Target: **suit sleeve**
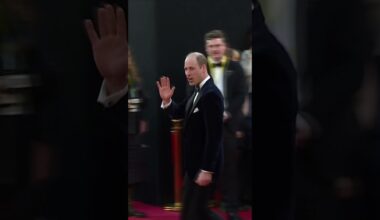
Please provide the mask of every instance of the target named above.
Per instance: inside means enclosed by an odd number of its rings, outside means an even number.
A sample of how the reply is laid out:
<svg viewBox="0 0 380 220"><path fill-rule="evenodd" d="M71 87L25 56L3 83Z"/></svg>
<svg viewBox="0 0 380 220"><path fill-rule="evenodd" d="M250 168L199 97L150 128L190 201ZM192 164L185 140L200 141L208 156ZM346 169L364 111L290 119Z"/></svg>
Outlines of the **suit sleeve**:
<svg viewBox="0 0 380 220"><path fill-rule="evenodd" d="M201 169L207 171L214 172L218 162L218 157L222 152L222 141L223 119L223 101L221 97L214 93L208 93L205 97L202 103L203 115L203 120L205 124L206 132L206 138Z"/></svg>
<svg viewBox="0 0 380 220"><path fill-rule="evenodd" d="M92 154L90 157L93 164L91 167L93 174L91 175L99 176L101 175L104 180L100 180L99 184L103 184L107 185L106 179L111 181L121 173L125 172L127 154L128 138L128 96L125 95L115 104L110 107L106 107L99 103L98 102L99 109L95 112L96 120L93 128L95 132L92 142L93 146L91 150ZM104 161L108 161L105 164Z"/></svg>
<svg viewBox="0 0 380 220"><path fill-rule="evenodd" d="M117 103L109 107L102 107L103 110L106 118L116 124L120 125L120 127L126 127L128 123L128 96L126 95L124 95Z"/></svg>
<svg viewBox="0 0 380 220"><path fill-rule="evenodd" d="M185 99L185 100L180 103L177 103L172 100L172 103L165 109L163 110L169 114L170 118L175 119L181 119L185 118L185 111L186 105L188 98Z"/></svg>

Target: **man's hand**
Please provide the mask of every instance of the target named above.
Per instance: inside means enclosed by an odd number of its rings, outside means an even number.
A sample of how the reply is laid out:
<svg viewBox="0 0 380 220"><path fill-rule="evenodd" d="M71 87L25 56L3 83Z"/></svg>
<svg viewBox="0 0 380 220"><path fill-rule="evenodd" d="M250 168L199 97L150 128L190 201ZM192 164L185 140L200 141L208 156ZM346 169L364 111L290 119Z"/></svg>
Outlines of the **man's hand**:
<svg viewBox="0 0 380 220"><path fill-rule="evenodd" d="M212 181L212 173L201 171L200 171L195 181L195 183L196 183L200 186L205 186L209 185Z"/></svg>
<svg viewBox="0 0 380 220"><path fill-rule="evenodd" d="M127 28L125 15L123 9L119 7L114 8L112 5L105 5L105 7L97 9L97 28L99 36L94 27L94 24L91 20L87 19L83 22L92 46L92 49L95 62L100 73L104 78L106 85L107 93L111 94L124 88L127 84L128 62Z"/></svg>
<svg viewBox="0 0 380 220"><path fill-rule="evenodd" d="M228 121L231 117L231 114L229 112L225 111L223 113L223 121L224 123Z"/></svg>
<svg viewBox="0 0 380 220"><path fill-rule="evenodd" d="M169 103L171 98L173 95L175 88L176 87L172 87L171 89L170 80L168 77L162 76L159 81L156 82L159 92L159 93L164 105L168 104Z"/></svg>

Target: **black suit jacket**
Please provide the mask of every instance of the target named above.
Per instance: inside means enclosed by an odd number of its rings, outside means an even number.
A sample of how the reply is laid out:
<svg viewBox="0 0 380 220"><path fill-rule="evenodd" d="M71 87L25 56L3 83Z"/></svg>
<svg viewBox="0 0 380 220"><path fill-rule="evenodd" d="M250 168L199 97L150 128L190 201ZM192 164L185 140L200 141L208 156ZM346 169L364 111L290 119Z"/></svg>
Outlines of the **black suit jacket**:
<svg viewBox="0 0 380 220"><path fill-rule="evenodd" d="M183 138L184 160L184 169L189 178L194 179L199 171L200 169L208 171L214 172L214 181L219 175L223 159L222 137L223 123L223 96L210 78L201 89L197 98L193 105L192 103L195 93L178 105L173 101L166 110L172 118L184 118Z"/></svg>
<svg viewBox="0 0 380 220"><path fill-rule="evenodd" d="M242 106L244 102L245 97L248 92L248 86L245 77L244 72L240 64L236 61L228 60L224 69L223 75L224 91L224 98L226 105L224 110L230 113L231 117L226 123L228 130L234 133L239 127L242 117ZM211 64L209 63L208 70L211 74L210 68Z"/></svg>
<svg viewBox="0 0 380 220"><path fill-rule="evenodd" d="M128 135L128 96L126 95L114 105L110 107L105 107L99 103L93 115L98 118L93 123L93 129L90 147L88 157L90 161L89 167L87 187L88 191L89 213L90 219L102 219L106 218L113 219L119 219L126 218L127 194L127 157Z"/></svg>

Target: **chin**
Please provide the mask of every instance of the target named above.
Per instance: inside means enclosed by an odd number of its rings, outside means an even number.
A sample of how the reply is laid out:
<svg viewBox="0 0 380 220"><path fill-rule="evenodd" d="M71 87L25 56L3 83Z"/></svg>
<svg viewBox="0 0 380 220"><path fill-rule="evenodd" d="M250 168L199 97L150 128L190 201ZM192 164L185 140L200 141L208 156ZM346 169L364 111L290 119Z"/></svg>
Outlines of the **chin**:
<svg viewBox="0 0 380 220"><path fill-rule="evenodd" d="M223 57L219 55L215 55L213 58L213 60L218 61L220 61L222 58Z"/></svg>

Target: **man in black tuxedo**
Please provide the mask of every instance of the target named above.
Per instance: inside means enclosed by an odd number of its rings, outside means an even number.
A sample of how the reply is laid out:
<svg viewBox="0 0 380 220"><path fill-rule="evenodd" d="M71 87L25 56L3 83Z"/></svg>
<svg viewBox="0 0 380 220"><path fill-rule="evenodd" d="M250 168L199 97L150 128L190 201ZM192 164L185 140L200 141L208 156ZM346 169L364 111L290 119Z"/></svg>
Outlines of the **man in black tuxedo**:
<svg viewBox="0 0 380 220"><path fill-rule="evenodd" d="M272 34L267 27L260 7L256 0L254 1L253 18L253 63L252 67L253 79L252 113L253 119L252 135L253 151L253 208L255 215L255 219L270 219L287 220L292 219L292 187L293 165L295 142L295 122L297 110L296 71L288 54L280 42Z"/></svg>
<svg viewBox="0 0 380 220"><path fill-rule="evenodd" d="M65 2L58 7L46 0L45 9L52 9L39 11L41 18L36 39L40 42L35 65L40 67L44 86L40 93L44 93L40 105L41 134L39 140L49 155L45 157L41 155L43 165L47 166L47 174L38 186L24 192L18 196L8 211L7 216L0 219L51 219L62 220L70 219L74 220L81 219L127 219L127 213L126 152L128 143L127 122L128 117L127 90L128 55L126 18L122 8L109 5L98 8L96 28L91 20L86 20L85 25L91 44L94 58L100 77L97 76L90 57L83 59L81 51L83 42L81 40L83 36L75 34L76 26L65 25L66 33L70 33L70 41L61 41L67 37L59 35L60 24L80 24L77 15L80 4L73 5ZM94 99L88 99L87 93L87 89L91 88L92 76L104 80L99 92L98 84L94 85ZM82 82L76 74L83 74L87 73L91 74L83 86ZM55 50L58 44L63 45L61 50ZM51 21L42 18L50 18L53 14L55 19ZM100 94L96 102L96 93ZM90 105L86 105L87 99ZM86 91L80 89L85 87Z"/></svg>
<svg viewBox="0 0 380 220"><path fill-rule="evenodd" d="M225 153L224 167L220 185L223 197L223 202L225 202L225 206L229 220L236 220L240 219L237 214L238 207L239 203L238 198L239 194L238 189L238 168L239 154L237 134L243 118L242 109L245 97L248 93L248 88L244 73L240 63L229 59L226 55L227 44L225 34L219 30L213 30L205 34L205 47L208 57L208 69L216 85L224 96L224 105L225 109L223 113L223 145Z"/></svg>
<svg viewBox="0 0 380 220"><path fill-rule="evenodd" d="M90 20L86 20L84 24L91 44L95 63L102 78L103 82L100 93L97 100L99 104L94 113L97 117L97 121L93 125L92 152L90 159L88 178L89 182L89 219L127 219L127 189L126 164L128 140L128 108L127 95L128 87L127 83L128 63L127 24L123 9L120 7L114 7L108 4L97 9L97 32L94 27L94 23Z"/></svg>
<svg viewBox="0 0 380 220"><path fill-rule="evenodd" d="M183 139L184 154L185 184L183 204L181 215L181 220L204 220L211 219L213 215L211 211L208 207L208 200L213 189L221 168L223 160L222 135L223 129L223 97L208 74L207 69L207 59L202 53L194 52L187 55L185 60L184 67L186 77L190 86L195 86L194 93L180 104L178 104L171 100L175 87L171 87L169 77L161 77L157 85L162 102L162 107L173 118L184 118Z"/></svg>

